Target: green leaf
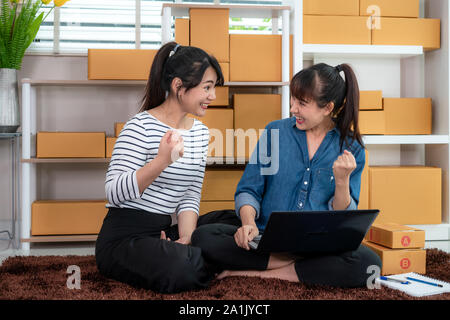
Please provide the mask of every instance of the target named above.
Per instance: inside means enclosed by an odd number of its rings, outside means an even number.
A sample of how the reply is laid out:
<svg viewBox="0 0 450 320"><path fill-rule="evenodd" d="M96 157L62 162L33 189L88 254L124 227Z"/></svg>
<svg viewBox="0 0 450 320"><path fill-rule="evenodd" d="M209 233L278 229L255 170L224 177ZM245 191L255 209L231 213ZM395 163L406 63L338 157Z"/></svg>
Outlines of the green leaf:
<svg viewBox="0 0 450 320"><path fill-rule="evenodd" d="M16 10L17 4L10 5L9 0L1 0L0 13L0 67L20 69L25 52L36 36L39 30L41 24L44 19L44 12L39 12L42 7L42 0L24 0L21 6Z"/></svg>
<svg viewBox="0 0 450 320"><path fill-rule="evenodd" d="M31 44L35 38L40 28L40 26L44 17L44 12L42 12L31 24L28 31L28 42L25 47L28 48Z"/></svg>

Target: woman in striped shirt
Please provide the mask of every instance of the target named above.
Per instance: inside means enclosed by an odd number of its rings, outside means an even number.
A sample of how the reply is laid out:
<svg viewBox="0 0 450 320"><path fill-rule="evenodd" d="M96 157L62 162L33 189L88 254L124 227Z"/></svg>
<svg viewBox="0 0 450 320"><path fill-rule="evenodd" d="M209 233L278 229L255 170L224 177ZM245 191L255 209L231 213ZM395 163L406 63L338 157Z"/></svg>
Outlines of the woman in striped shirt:
<svg viewBox="0 0 450 320"><path fill-rule="evenodd" d="M215 98L215 85L223 85L223 76L217 60L199 48L182 46L170 41L157 52L152 65L141 110L127 122L117 139L106 176L105 188L109 211L104 220L96 245L96 260L99 271L106 276L132 285L166 293L177 292L206 286L214 276L214 269L203 260L200 248L190 246L191 235L197 225L218 222L239 225L239 220L227 211L216 212L199 217L199 206L210 133L205 125L187 115L203 116L208 106ZM177 224L172 225L172 215L177 217Z"/></svg>

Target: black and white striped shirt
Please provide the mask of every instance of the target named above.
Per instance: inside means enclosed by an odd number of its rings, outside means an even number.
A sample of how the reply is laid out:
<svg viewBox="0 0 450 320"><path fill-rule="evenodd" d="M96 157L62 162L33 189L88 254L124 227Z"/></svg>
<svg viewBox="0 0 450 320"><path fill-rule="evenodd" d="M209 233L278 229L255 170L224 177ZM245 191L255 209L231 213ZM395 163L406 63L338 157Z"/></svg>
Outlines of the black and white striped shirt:
<svg viewBox="0 0 450 320"><path fill-rule="evenodd" d="M165 133L169 130L173 129L160 121L146 111L134 116L125 124L116 141L106 176L105 189L108 202L107 207L113 207L139 209L162 214L178 214L184 211L195 211L198 215L209 140L209 130L204 124L195 118L191 130L184 130L176 129L183 138L184 144L184 155L170 165L140 194L136 177L136 171L152 160L157 156L160 142Z"/></svg>

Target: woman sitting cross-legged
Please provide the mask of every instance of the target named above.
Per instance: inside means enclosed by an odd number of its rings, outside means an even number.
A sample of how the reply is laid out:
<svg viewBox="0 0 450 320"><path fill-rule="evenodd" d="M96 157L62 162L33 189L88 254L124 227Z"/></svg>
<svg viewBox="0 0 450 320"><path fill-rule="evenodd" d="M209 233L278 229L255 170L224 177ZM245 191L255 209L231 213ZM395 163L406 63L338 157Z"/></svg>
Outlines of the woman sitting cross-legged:
<svg viewBox="0 0 450 320"><path fill-rule="evenodd" d="M344 287L356 287L365 286L369 276L368 267L373 265L381 266L381 261L375 253L363 245L354 251L331 254L317 254L304 256L263 253L249 249L249 242L265 229L270 214L277 211L356 210L359 197L362 171L365 164L365 153L358 127L359 91L357 80L351 67L345 64L334 67L324 64L318 64L301 71L294 76L290 84L291 98L291 112L293 117L269 123L264 131L239 183L235 195L236 212L242 222L240 227L222 224L201 225L192 235L192 244L201 248L204 258L224 270L217 278L235 275L275 278L310 284ZM270 162L260 160L258 154L268 154ZM343 70L345 81L340 74Z"/></svg>

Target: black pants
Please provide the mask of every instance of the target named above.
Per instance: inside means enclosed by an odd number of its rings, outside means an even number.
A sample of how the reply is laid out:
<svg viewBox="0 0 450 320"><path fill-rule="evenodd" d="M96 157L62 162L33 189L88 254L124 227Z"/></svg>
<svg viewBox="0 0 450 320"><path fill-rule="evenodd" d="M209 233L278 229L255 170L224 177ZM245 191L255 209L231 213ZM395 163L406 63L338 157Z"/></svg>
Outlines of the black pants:
<svg viewBox="0 0 450 320"><path fill-rule="evenodd" d="M330 255L313 255L298 257L295 261L295 269L299 281L307 284L320 285L325 285L337 287L359 287L366 286L367 280L372 273L367 273L367 268L372 265L378 265L381 269L381 260L375 253L364 245L360 245L358 249L353 251ZM202 226L196 229L193 234L191 240L193 245L201 248L205 259L221 267L225 270L266 270L269 260L270 254L260 253L253 250L248 251L236 245L233 235L239 227L222 224L212 224Z"/></svg>
<svg viewBox="0 0 450 320"><path fill-rule="evenodd" d="M200 248L173 242L179 238L177 225L171 226L171 217L169 216L139 210L110 208L105 218L96 243L95 253L97 266L100 272L107 277L129 284L135 287L150 289L162 293L171 293L206 287L216 271L213 267L204 262ZM199 226L210 223L221 223L235 225L241 225L233 210L224 210L222 211L215 211L199 217L198 222ZM162 229L172 241L161 240L160 236Z"/></svg>

